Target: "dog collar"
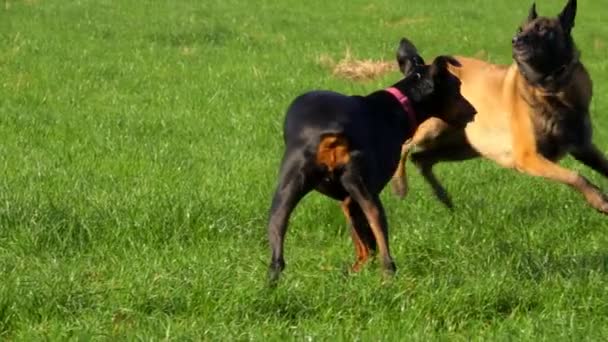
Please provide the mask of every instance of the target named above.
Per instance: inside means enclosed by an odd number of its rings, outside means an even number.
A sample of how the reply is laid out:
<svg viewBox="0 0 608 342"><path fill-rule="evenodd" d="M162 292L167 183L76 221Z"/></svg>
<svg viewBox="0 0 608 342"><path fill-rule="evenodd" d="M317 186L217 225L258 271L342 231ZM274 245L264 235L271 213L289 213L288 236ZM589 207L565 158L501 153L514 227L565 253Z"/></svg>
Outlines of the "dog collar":
<svg viewBox="0 0 608 342"><path fill-rule="evenodd" d="M384 90L396 98L402 106L408 117L411 127L412 131L414 131L417 125L416 114L409 98L403 94L400 90L395 87L391 87Z"/></svg>
<svg viewBox="0 0 608 342"><path fill-rule="evenodd" d="M543 88L551 92L557 91L568 82L569 82L572 75L572 71L580 62L579 55L578 51L570 62L561 65L554 70L544 75L531 75L536 72L518 61L516 61L519 71L530 84Z"/></svg>

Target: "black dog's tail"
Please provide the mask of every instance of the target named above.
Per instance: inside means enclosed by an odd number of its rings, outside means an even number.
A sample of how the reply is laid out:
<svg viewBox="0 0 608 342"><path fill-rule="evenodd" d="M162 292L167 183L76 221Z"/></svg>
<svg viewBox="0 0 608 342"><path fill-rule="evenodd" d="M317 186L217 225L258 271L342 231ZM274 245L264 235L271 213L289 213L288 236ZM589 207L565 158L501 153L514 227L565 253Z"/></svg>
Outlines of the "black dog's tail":
<svg viewBox="0 0 608 342"><path fill-rule="evenodd" d="M316 153L316 160L317 164L327 167L330 171L343 166L350 161L350 145L347 137L341 133L325 133L321 135L318 147Z"/></svg>

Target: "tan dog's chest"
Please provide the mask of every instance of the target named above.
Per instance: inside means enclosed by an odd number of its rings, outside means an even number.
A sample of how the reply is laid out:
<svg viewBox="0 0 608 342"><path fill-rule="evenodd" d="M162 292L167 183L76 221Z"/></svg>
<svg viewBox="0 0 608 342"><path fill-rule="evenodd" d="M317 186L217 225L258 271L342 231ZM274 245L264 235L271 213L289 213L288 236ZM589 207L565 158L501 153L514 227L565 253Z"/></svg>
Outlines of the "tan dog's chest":
<svg viewBox="0 0 608 342"><path fill-rule="evenodd" d="M590 133L590 124L586 109L577 111L563 94L549 95L538 93L526 87L516 67L501 67L477 60L464 58L460 60L465 67L460 70L459 75L462 81L462 93L478 112L475 118L465 129L467 141L479 154L498 163L504 167L515 167L516 151L523 148L536 151L548 159L555 161L560 159L573 148L584 141Z"/></svg>
<svg viewBox="0 0 608 342"><path fill-rule="evenodd" d="M561 106L555 106L536 111L531 118L538 152L546 158L555 161L560 159L583 141L587 135L589 123L587 116L581 118L581 114L576 113Z"/></svg>

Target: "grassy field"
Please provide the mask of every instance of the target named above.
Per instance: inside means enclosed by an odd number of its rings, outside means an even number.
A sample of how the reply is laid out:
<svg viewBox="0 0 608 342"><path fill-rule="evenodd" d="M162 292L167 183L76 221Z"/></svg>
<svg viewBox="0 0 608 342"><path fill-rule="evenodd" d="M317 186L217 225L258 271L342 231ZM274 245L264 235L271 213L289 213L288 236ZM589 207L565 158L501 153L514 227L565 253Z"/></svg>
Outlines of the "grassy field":
<svg viewBox="0 0 608 342"><path fill-rule="evenodd" d="M564 186L516 174L482 160L440 165L436 170L453 196L457 208L452 214L434 200L428 188L410 165L411 195L401 202L386 190L383 196L391 227L391 243L399 274L391 281L384 282L377 264L370 265L361 274L348 276L342 272L355 256L338 204L313 193L295 211L286 244L286 269L280 286L274 292L264 286L269 253L266 238L266 218L282 148L281 129L284 110L294 96L316 87L363 95L399 79L397 71L363 83L334 76L322 60L341 60L349 50L354 58L392 61L400 37L410 37L427 58L442 53L483 56L493 62L510 63L510 38L527 13L531 1L497 0L440 1L370 0L305 1L287 0L178 0L119 1L3 0L0 6L0 339L15 340L115 339L170 340L407 340L606 340L608 336L608 219L586 206L580 196ZM574 36L595 83L592 110L596 143L608 153L608 51L607 0L580 1ZM608 191L608 181L568 158L562 164L581 172ZM562 8L564 0L538 0L539 13L553 16Z"/></svg>

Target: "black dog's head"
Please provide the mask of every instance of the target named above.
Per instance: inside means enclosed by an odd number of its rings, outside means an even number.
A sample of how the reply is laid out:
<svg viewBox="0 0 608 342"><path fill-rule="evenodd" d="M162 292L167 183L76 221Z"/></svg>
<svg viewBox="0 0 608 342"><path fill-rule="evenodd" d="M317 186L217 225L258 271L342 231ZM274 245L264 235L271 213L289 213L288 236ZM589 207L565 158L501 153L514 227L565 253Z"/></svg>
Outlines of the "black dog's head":
<svg viewBox="0 0 608 342"><path fill-rule="evenodd" d="M562 12L556 18L539 17L537 13L535 4L533 4L528 17L518 30L512 41L513 55L515 60L525 72L529 73L531 77L543 77L556 72L566 65L572 62L576 57L577 52L571 35L571 31L574 26L574 22L577 4L576 0L569 0Z"/></svg>
<svg viewBox="0 0 608 342"><path fill-rule="evenodd" d="M440 118L449 124L456 127L463 127L472 120L476 112L475 108L464 98L460 92L461 81L449 71L449 66L460 67L461 65L453 56L437 56L430 65L426 65L413 44L403 37L397 51L397 60L404 75L404 93L425 112L427 116L432 116Z"/></svg>

